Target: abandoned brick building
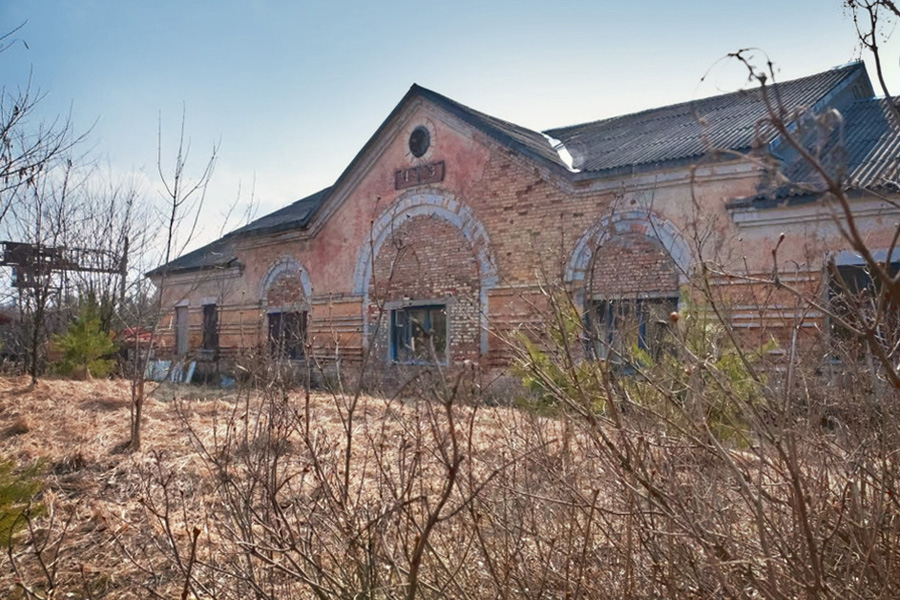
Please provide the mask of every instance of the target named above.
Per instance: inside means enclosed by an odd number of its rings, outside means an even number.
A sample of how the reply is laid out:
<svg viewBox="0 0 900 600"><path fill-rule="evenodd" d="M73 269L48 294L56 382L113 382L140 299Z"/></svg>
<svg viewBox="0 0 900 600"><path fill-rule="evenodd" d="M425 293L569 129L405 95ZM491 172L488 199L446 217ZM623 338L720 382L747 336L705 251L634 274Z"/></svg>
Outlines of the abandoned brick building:
<svg viewBox="0 0 900 600"><path fill-rule="evenodd" d="M821 330L823 316L760 290L773 271L772 248L780 242L781 279L813 290L822 283L826 259L848 268L862 262L840 235L816 175L765 122L769 110L759 88L538 133L484 114L414 84L332 186L314 193L148 273L161 290L164 309L160 350L200 361L233 360L242 349L257 348L290 359L303 359L310 348L319 355L357 361L367 347L381 365L471 361L489 369L509 362L508 338L516 328L540 321L540 299L546 286L566 288L602 334L601 357L620 344L651 345L659 315L674 310L701 260L708 264L712 284L729 288L729 315L736 327L761 340L785 327ZM782 105L794 131L810 130L811 115L834 115L804 139L848 189L858 223L876 254L890 248L900 212L895 205L900 139L884 99L877 98L863 64L853 64L766 88Z"/></svg>

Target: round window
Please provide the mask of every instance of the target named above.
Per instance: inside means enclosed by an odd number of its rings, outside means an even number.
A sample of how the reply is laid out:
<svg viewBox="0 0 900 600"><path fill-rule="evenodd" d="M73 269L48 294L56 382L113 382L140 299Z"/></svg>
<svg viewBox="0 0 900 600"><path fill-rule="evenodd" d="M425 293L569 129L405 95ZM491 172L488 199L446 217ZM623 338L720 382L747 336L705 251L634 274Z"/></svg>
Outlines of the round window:
<svg viewBox="0 0 900 600"><path fill-rule="evenodd" d="M430 143L430 134L427 128L423 126L419 126L414 129L409 138L409 148L414 157L418 158L423 156L428 150Z"/></svg>

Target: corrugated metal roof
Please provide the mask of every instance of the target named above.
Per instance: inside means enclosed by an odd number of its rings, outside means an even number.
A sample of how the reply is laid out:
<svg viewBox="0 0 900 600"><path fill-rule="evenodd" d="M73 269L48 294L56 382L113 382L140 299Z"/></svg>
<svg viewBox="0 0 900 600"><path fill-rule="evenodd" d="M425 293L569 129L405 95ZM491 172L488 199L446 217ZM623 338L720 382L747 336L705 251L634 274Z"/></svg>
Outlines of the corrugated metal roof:
<svg viewBox="0 0 900 600"><path fill-rule="evenodd" d="M573 176L545 136L561 140L575 160L575 167L594 176L604 176L640 168L656 168L688 163L708 154L711 149L745 152L759 143L769 144L777 150L774 132L762 125L769 111L759 89L742 91L579 125L548 130L546 135L482 113L418 85L413 86L340 176L336 184L262 217L205 246L153 270L147 275L231 266L237 263L233 242L245 236L270 234L306 227L316 212L371 148L379 136L413 98L420 97L442 108L506 146L547 166ZM871 99L872 91L862 63L853 64L800 79L768 86L769 92L778 97L783 107L790 112L803 108L820 108L830 104L841 90L851 89L852 94L841 99L841 108L845 108L842 151L835 150L834 156L845 151L847 182L854 186L870 186L898 175L897 157L900 152L900 135L887 125L885 101ZM811 175L801 166L788 164L782 172L793 182L803 182ZM785 186L774 192L797 196L802 186ZM728 205L755 205L753 198L734 201ZM864 100L849 102L847 98L867 96ZM774 195L770 192L764 196L771 201Z"/></svg>
<svg viewBox="0 0 900 600"><path fill-rule="evenodd" d="M806 147L832 179L837 180L847 191L868 189L897 192L900 179L900 128L892 124L888 100L883 98L866 98L853 101L840 111L841 118L827 134L823 132L823 125L813 122L806 127L810 130L804 138ZM764 183L755 196L730 200L728 208L766 208L786 204L791 205L814 201L826 190L824 180L819 172L807 161L795 157L778 167L777 176Z"/></svg>
<svg viewBox="0 0 900 600"><path fill-rule="evenodd" d="M246 225L231 232L209 244L180 257L147 273L148 276L160 275L165 272L169 273L230 267L236 265L235 240L257 235L266 235L306 227L315 212L327 198L333 188L329 187L297 201L281 209L257 219Z"/></svg>
<svg viewBox="0 0 900 600"><path fill-rule="evenodd" d="M747 151L759 142L768 143L775 137L771 129L759 126L769 114L760 87L583 124L549 130L544 133L563 142L574 159L574 166L584 171L598 172L647 165L655 165L703 156L711 150ZM777 96L788 111L816 105L843 82L865 70L861 63L853 63L846 66L799 79L768 86L769 93Z"/></svg>
<svg viewBox="0 0 900 600"><path fill-rule="evenodd" d="M846 132L845 150L847 157L847 186L854 188L882 188L886 186L894 187L900 178L900 128L891 125L890 107L886 98L856 101L844 115L844 128Z"/></svg>

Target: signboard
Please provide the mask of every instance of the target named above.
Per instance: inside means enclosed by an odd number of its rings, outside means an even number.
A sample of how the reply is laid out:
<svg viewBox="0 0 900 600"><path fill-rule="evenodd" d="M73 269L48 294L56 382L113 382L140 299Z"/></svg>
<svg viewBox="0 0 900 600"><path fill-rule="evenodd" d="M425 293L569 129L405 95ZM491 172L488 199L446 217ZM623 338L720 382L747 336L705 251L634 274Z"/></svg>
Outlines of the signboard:
<svg viewBox="0 0 900 600"><path fill-rule="evenodd" d="M437 162L405 169L395 171L395 189L399 190L425 184L435 183L443 181L445 172L445 165L444 161Z"/></svg>

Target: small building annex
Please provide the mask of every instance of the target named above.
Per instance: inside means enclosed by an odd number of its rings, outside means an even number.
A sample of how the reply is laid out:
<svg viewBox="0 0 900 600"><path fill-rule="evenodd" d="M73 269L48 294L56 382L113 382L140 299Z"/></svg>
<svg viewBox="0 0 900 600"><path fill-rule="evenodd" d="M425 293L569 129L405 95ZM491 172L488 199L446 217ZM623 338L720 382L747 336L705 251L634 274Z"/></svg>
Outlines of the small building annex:
<svg viewBox="0 0 900 600"><path fill-rule="evenodd" d="M161 351L205 361L232 361L245 349L255 348L291 359L303 359L310 349L323 357L358 360L368 348L373 359L388 365L437 361L453 366L470 360L484 368L501 367L510 360L507 341L516 328L539 320L540 297L546 285L565 287L601 333L601 357L623 344L652 345L660 315L672 311L702 260L714 284L726 288L733 324L761 341L797 320L790 303L760 289L773 270L771 250L784 232L778 255L792 283L813 290L822 284L827 259L851 266L860 262L840 234L818 176L766 122L769 109L759 88L538 133L479 112L414 84L333 185L246 225L147 274L162 293ZM791 127L846 188L870 247L883 253L891 246L900 213L896 205L900 138L885 100L876 98L864 65L853 64L768 87L770 98L778 98ZM822 330L824 316L811 311L803 314L803 328Z"/></svg>

